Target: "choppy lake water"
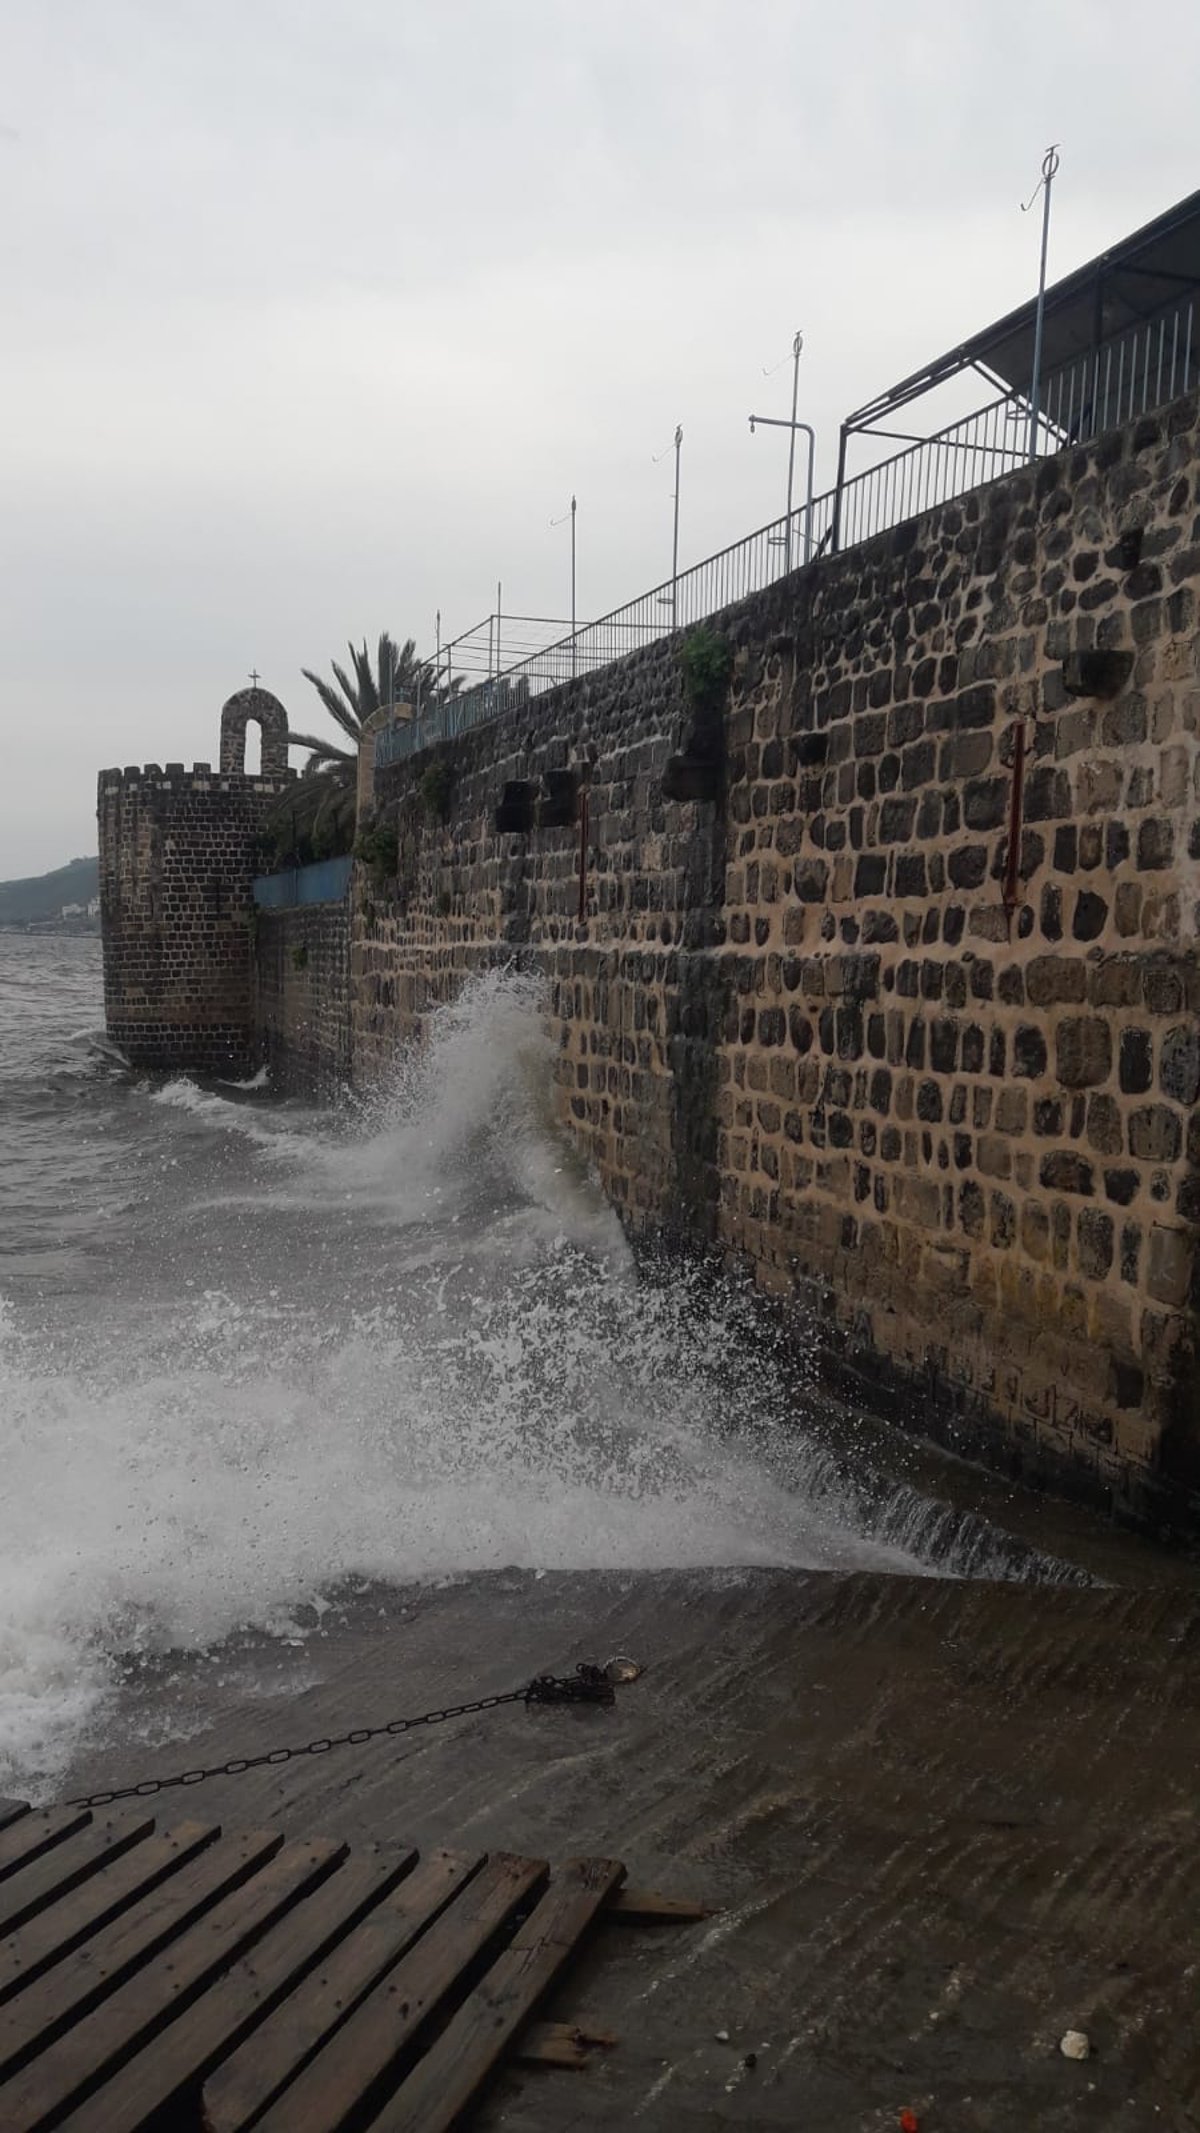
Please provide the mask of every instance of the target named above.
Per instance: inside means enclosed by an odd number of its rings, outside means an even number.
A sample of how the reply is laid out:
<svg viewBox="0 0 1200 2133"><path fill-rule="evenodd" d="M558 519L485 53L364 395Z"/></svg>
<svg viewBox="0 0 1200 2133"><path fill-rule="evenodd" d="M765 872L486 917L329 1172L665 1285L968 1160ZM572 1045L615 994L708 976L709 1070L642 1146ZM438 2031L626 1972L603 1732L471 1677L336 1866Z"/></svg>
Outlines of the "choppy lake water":
<svg viewBox="0 0 1200 2133"><path fill-rule="evenodd" d="M806 1423L804 1380L744 1299L684 1271L639 1276L614 1216L552 1123L549 1041L530 982L501 974L479 984L439 1019L429 1047L371 1104L321 1111L275 1100L268 1088L135 1078L103 1040L98 943L0 935L0 1793L46 1790L99 1726L131 1670L218 1649L239 1632L316 1641L328 1611L368 1607L373 1588L492 1572L820 1567L1008 1573L1012 1552L913 1490L874 1486ZM488 1654L485 1614L473 1668Z"/></svg>

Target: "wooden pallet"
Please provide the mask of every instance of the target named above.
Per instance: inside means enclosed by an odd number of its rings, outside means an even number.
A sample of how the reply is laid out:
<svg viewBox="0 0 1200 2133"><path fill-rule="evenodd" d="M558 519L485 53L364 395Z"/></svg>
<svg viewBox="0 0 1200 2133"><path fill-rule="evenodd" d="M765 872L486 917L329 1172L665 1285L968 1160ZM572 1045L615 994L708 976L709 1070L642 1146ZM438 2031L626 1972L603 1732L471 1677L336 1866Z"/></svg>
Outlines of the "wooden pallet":
<svg viewBox="0 0 1200 2133"><path fill-rule="evenodd" d="M200 1819L161 1832L145 1809L36 1811L0 1800L0 2132L129 2133L168 2126L175 2133L321 2133L367 2125L379 2133L435 2133L458 2122L502 2058L519 2043L527 2063L575 2065L611 2037L529 2022L531 2015L598 1916L696 1918L698 1907L621 1894L625 1868L610 1859L575 1859L554 1870L535 1858L393 1848L351 1858L348 1845L323 1839L288 1841L274 1830L228 1834Z"/></svg>

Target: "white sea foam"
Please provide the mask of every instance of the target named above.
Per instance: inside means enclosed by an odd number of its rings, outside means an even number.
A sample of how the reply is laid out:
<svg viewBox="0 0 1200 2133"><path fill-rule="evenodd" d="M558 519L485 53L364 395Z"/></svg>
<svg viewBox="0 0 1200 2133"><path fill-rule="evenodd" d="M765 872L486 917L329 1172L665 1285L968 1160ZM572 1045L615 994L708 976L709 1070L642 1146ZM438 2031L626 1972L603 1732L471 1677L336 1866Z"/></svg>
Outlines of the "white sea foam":
<svg viewBox="0 0 1200 2133"><path fill-rule="evenodd" d="M270 1086L270 1069L265 1063L253 1075L241 1080L234 1079L222 1081L222 1086L241 1091L257 1091L265 1089Z"/></svg>
<svg viewBox="0 0 1200 2133"><path fill-rule="evenodd" d="M292 1113L241 1102L182 1075L154 1087L140 1084L140 1091L151 1103L169 1110L183 1112L206 1127L253 1142L275 1158L287 1161L306 1150L310 1138L294 1126ZM234 1089L239 1084L223 1084Z"/></svg>
<svg viewBox="0 0 1200 2133"><path fill-rule="evenodd" d="M223 1201L199 1157L184 1184L156 1191L116 1245L129 1259L93 1315L54 1332L0 1316L0 1791L52 1782L128 1655L206 1649L242 1626L284 1632L351 1580L405 1581L509 1566L574 1570L766 1565L919 1567L909 1547L866 1533L852 1491L795 1428L795 1387L732 1296L715 1296L693 1276L639 1280L612 1212L552 1126L548 1043L535 987L510 975L486 978L436 1021L429 1045L403 1067L392 1090L350 1131L237 1103L178 1079L153 1094L159 1110L184 1112L222 1148L230 1131L247 1135L237 1202ZM166 1261L188 1270L176 1289L152 1287Z"/></svg>
<svg viewBox="0 0 1200 2133"><path fill-rule="evenodd" d="M612 1280L571 1249L508 1271L502 1296L463 1266L431 1270L401 1307L376 1306L336 1337L287 1311L206 1293L175 1328L176 1366L168 1373L132 1368L122 1383L95 1371L37 1375L9 1348L0 1367L8 1455L0 1528L0 1735L12 1771L50 1768L102 1691L116 1654L205 1647L244 1624L276 1631L351 1575L395 1581L507 1566L585 1569L781 1563L907 1562L897 1550L873 1549L792 1494L746 1444L713 1436L705 1425L723 1362L720 1328L701 1334L680 1294Z"/></svg>

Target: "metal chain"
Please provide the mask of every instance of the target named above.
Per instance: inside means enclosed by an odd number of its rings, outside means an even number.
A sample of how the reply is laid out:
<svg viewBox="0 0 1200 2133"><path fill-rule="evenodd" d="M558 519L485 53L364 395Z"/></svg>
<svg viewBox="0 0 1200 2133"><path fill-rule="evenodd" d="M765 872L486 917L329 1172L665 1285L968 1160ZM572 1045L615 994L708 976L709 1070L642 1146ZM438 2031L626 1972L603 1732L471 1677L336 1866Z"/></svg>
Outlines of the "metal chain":
<svg viewBox="0 0 1200 2133"><path fill-rule="evenodd" d="M257 1755L232 1758L221 1764L187 1770L165 1778L150 1778L131 1785L104 1790L65 1802L70 1807L103 1807L125 1799L149 1797L167 1789L191 1787L213 1777L238 1775L253 1769L284 1764L300 1757L323 1754L343 1745L362 1745L384 1736L396 1737L417 1729L519 1703L531 1706L570 1703L615 1704L613 1668L630 1666L630 1661L611 1661L608 1668L583 1661L570 1676L538 1675L522 1688L435 1709L414 1717L396 1718L376 1726L355 1728L341 1735L319 1737L301 1746L282 1746ZM626 1672L614 1676L623 1680L637 1677Z"/></svg>

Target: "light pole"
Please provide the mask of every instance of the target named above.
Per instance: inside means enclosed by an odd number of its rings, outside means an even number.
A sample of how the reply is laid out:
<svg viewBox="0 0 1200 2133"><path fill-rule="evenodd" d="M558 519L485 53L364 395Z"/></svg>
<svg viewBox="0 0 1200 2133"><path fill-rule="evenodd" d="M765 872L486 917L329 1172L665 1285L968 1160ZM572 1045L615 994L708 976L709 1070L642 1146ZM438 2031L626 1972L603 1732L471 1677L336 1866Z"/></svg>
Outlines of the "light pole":
<svg viewBox="0 0 1200 2133"><path fill-rule="evenodd" d="M1044 320L1045 295L1052 184L1059 167L1058 143L1047 150L1042 163L1042 177L1030 200L1022 205L1022 213L1033 207L1038 191L1043 191L1043 217L1039 277L1030 396L1028 456L1031 461L1037 456L1040 403L1041 366Z"/></svg>
<svg viewBox="0 0 1200 2133"><path fill-rule="evenodd" d="M804 538L806 558L812 551L812 526L815 436L812 426L805 422L751 415L749 419L751 434L759 425L782 427L790 431L788 512L785 534L771 537L776 543L785 547L785 574L791 567L791 504L792 472L791 463L796 431L803 431L808 439L807 483Z"/></svg>
<svg viewBox="0 0 1200 2133"><path fill-rule="evenodd" d="M675 477L673 523L672 569L672 588L669 603L672 609L672 627L677 627L677 599L681 451L683 437L682 425L676 425L673 443L675 459ZM663 452L654 456L654 463L659 464L671 447L666 447Z"/></svg>
<svg viewBox="0 0 1200 2133"><path fill-rule="evenodd" d="M571 530L570 537L571 555L570 570L571 592L570 604L572 659L572 675L576 672L577 655L576 634L576 537L577 502L576 496L572 494L568 513L550 520L551 527L561 526L569 516Z"/></svg>
<svg viewBox="0 0 1200 2133"><path fill-rule="evenodd" d="M795 448L798 401L799 363L803 340L802 332L796 331L793 342L793 393L789 447L786 514L786 541L785 560L786 566L790 571L791 559L791 529Z"/></svg>
<svg viewBox="0 0 1200 2133"><path fill-rule="evenodd" d="M683 435L682 425L677 425L674 438L675 464L675 477L673 527L672 596L673 623L677 626L677 599L681 454Z"/></svg>
<svg viewBox="0 0 1200 2133"><path fill-rule="evenodd" d="M750 415L749 420L752 435L757 425L786 427L789 431L789 449L785 533L771 538L785 549L785 574L790 571L792 560L792 526L795 440L797 431L804 431L808 438L808 465L805 534L806 557L811 550L815 436L812 426L797 420L799 365L804 335L798 331L793 338L793 394L791 420Z"/></svg>

